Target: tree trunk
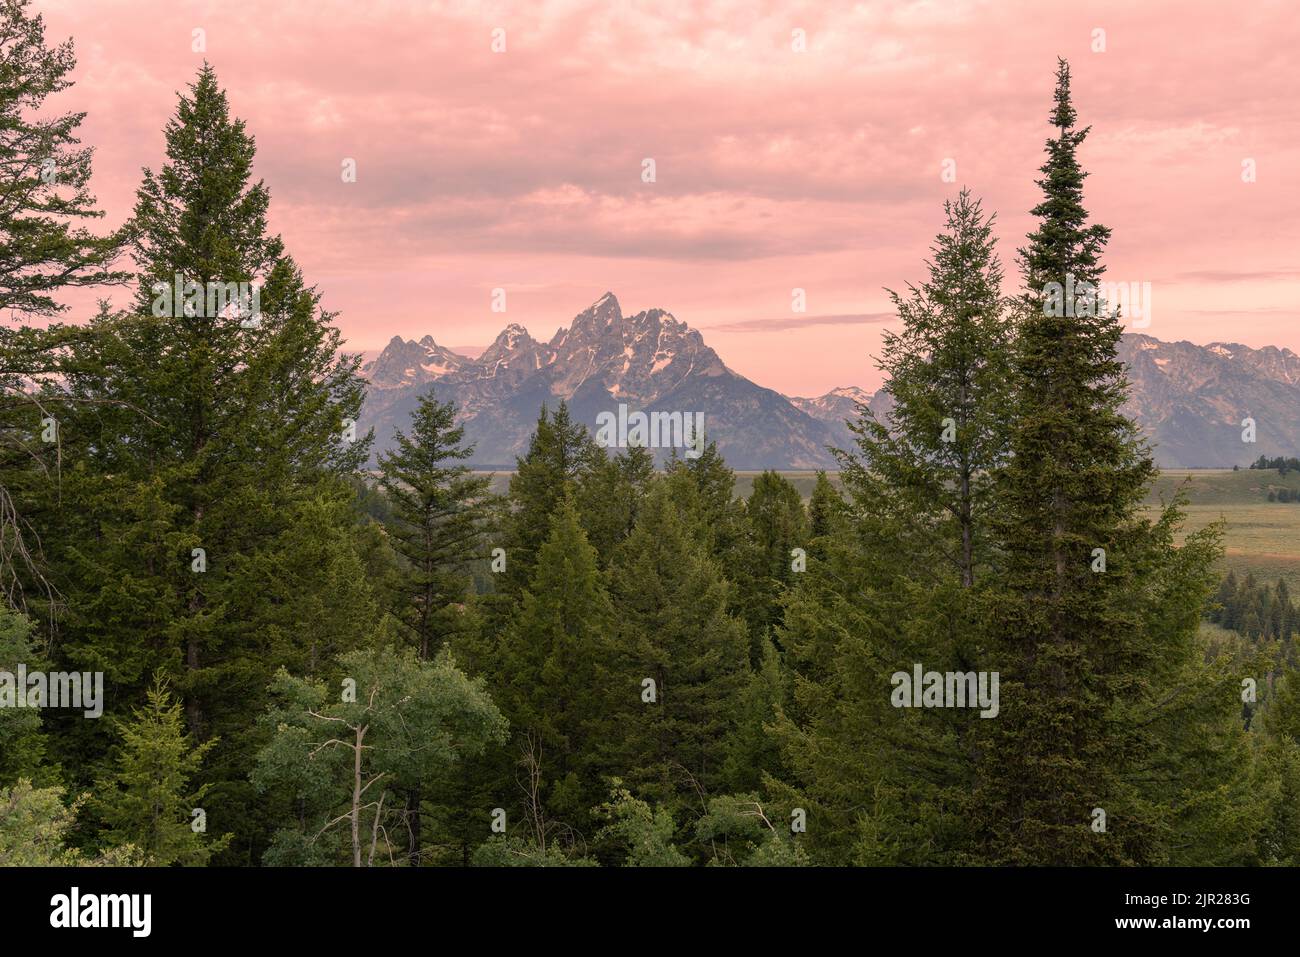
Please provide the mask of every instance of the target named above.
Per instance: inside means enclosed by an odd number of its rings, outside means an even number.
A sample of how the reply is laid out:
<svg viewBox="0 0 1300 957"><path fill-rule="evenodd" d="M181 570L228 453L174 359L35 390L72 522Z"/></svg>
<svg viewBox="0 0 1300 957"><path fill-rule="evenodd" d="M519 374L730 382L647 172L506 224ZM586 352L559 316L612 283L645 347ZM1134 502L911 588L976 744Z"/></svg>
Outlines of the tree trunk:
<svg viewBox="0 0 1300 957"><path fill-rule="evenodd" d="M406 793L406 807L408 818L408 833L409 837L408 850L409 863L411 867L421 867L421 849L422 845L421 818L422 789L417 785Z"/></svg>
<svg viewBox="0 0 1300 957"><path fill-rule="evenodd" d="M351 824L352 839L354 855L354 867L361 868L360 819L360 811L362 788L362 744L366 729L359 726L356 731L356 743L354 749L354 788L352 805Z"/></svg>

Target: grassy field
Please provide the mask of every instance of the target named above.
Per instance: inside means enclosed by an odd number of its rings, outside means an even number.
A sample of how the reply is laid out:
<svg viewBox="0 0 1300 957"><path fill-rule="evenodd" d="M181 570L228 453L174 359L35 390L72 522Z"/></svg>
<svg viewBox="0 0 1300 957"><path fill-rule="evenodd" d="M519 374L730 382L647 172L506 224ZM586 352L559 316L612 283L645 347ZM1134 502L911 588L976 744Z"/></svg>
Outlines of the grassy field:
<svg viewBox="0 0 1300 957"><path fill-rule="evenodd" d="M1162 494L1167 500L1179 486L1187 489L1188 497L1186 532L1195 531L1221 519L1224 523L1225 568L1232 568L1240 576L1252 571L1263 582L1283 578L1291 589L1300 588L1300 502L1268 502L1268 493L1284 487L1300 493L1300 474L1292 472L1281 478L1276 471L1244 470L1235 472L1228 470L1171 470L1163 473L1153 491L1151 503L1158 503Z"/></svg>
<svg viewBox="0 0 1300 957"><path fill-rule="evenodd" d="M1178 488L1185 488L1188 495L1186 532L1196 531L1222 519L1224 523L1224 570L1231 568L1240 576L1252 571L1260 581L1284 578L1294 594L1300 593L1300 502L1268 502L1268 493L1285 487L1300 495L1300 473L1292 472L1282 478L1274 470L1171 470L1163 472L1152 490L1148 504L1154 506L1171 498ZM807 500L815 484L816 472L800 471L783 473ZM757 472L737 472L736 495L748 497ZM505 492L510 473L498 472L493 482L494 490Z"/></svg>

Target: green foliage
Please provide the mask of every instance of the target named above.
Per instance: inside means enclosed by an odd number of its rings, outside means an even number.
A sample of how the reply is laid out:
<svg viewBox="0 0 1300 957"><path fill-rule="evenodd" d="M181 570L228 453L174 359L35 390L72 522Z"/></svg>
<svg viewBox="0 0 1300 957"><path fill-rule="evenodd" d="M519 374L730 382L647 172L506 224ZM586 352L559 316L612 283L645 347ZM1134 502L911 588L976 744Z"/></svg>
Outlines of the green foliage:
<svg viewBox="0 0 1300 957"><path fill-rule="evenodd" d="M611 591L618 609L618 659L610 677L621 748L617 768L635 792L673 810L721 787L737 727L737 702L749 683L748 642L743 623L729 612L730 586L698 534L689 528L690 513L683 514L671 497L671 486L662 480L652 486L632 534L623 545L611 573ZM647 701L646 679L653 681L654 702Z"/></svg>
<svg viewBox="0 0 1300 957"><path fill-rule="evenodd" d="M380 457L380 484L392 513L387 524L397 552L405 562L397 614L422 658L427 658L443 647L449 636L462 628L470 563L481 559L483 535L490 516L489 477L473 475L461 461L472 455L473 448L463 446L464 430L455 424L455 409L452 403L438 403L431 392L421 395L412 417L411 436L395 432L395 450Z"/></svg>
<svg viewBox="0 0 1300 957"><path fill-rule="evenodd" d="M554 413L542 408L527 453L517 461L517 469L509 484L511 511L506 527L507 572L501 578L501 588L516 597L533 578L538 553L551 531L551 517L589 472L605 461L606 457L583 426L572 421L566 404L562 401Z"/></svg>
<svg viewBox="0 0 1300 957"><path fill-rule="evenodd" d="M1152 758L1184 743L1160 734L1170 714L1180 712L1180 729L1216 727L1232 705L1225 697L1198 695L1179 682L1196 650L1196 620L1210 589L1210 568L1218 558L1217 528L1189 538L1179 550L1172 547L1184 500L1176 498L1151 522L1139 510L1156 471L1135 425L1120 411L1127 387L1117 351L1122 319L1103 302L1054 300L1052 291L1099 283L1108 228L1087 223L1077 151L1089 130L1076 128L1068 66L1061 61L1042 180L1043 200L1032 210L1040 223L1021 254L1025 286L1014 363L1009 459L998 472L996 522L1001 571L987 606L1002 683L1003 711L980 741L984 759L974 818L987 859L1008 863L1107 864L1158 862L1169 853L1168 835L1160 831L1172 800L1153 786ZM1108 826L1103 834L1089 826L1094 807L1106 811ZM1209 790L1217 783L1207 773L1198 783ZM1098 549L1104 550L1105 571L1098 570Z"/></svg>
<svg viewBox="0 0 1300 957"><path fill-rule="evenodd" d="M61 353L59 395L69 410L61 424L66 462L61 482L44 484L29 513L41 522L51 577L66 603L56 663L103 672L122 706L143 702L152 675L165 676L183 701L189 731L199 740L220 739L200 776L214 787L212 827L237 833L231 856L246 861L260 855L266 827L247 781L259 733L248 716L263 709L270 677L280 665L308 673L362 640L376 612L350 478L365 458L367 441L342 442L345 420L358 417L363 394L356 356L340 355L340 334L280 242L266 231L267 190L251 180L254 145L241 120L233 119L212 68L204 67L165 128L167 159L159 172L146 171L134 208L133 245L141 283L133 313L102 312ZM155 316L153 282L173 283L177 274L186 282L261 283L261 312L255 324L236 310ZM61 746L82 769L107 745L102 728L69 727Z"/></svg>
<svg viewBox="0 0 1300 957"><path fill-rule="evenodd" d="M654 472L653 456L646 449L634 446L611 458L593 457L590 468L575 490L575 503L589 541L596 550L601 567L606 569L618 546L632 530Z"/></svg>
<svg viewBox="0 0 1300 957"><path fill-rule="evenodd" d="M4 202L0 208L0 309L47 317L66 309L50 295L63 288L97 286L126 280L125 274L109 269L126 237L120 232L99 238L75 222L103 216L89 190L93 149L81 147L77 134L85 113L51 114L46 100L73 85L69 77L76 63L71 40L52 48L46 46L44 17L29 15L29 0L4 0L0 5L0 158L5 170Z"/></svg>
<svg viewBox="0 0 1300 957"><path fill-rule="evenodd" d="M1291 599L1290 590L1285 581L1280 578L1274 586L1258 584L1251 573L1239 581L1234 572L1229 571L1216 592L1214 606L1207 613L1209 620L1255 641L1281 640L1281 654L1294 663L1296 653L1294 639L1297 630L1300 626L1300 610Z"/></svg>
<svg viewBox="0 0 1300 957"><path fill-rule="evenodd" d="M314 678L298 678L281 669L274 681L275 704L262 721L271 732L269 743L259 752L253 778L257 790L296 810L296 825L279 831L265 862L273 864L350 863L355 866L395 863L399 836L404 834L406 810L395 797L408 790L431 784L450 774L458 762L506 739L507 723L479 681L470 679L459 670L449 652L443 651L432 661L422 661L409 649L393 649L381 632L381 643L341 655L338 666L344 680L336 687Z"/></svg>
<svg viewBox="0 0 1300 957"><path fill-rule="evenodd" d="M136 847L153 866L183 865L202 866L231 839L229 835L211 840L193 829L192 811L202 808L210 787L189 788L214 740L196 745L184 730L181 705L169 694L165 682L159 680L149 689L145 706L134 711L131 722L119 722L121 745L109 772L95 785L94 812L106 825L104 840L111 847Z"/></svg>
<svg viewBox="0 0 1300 957"><path fill-rule="evenodd" d="M817 471L814 488L808 504L809 532L811 538L815 540L829 535L843 518L846 504L842 496L829 479L825 471Z"/></svg>
<svg viewBox="0 0 1300 957"><path fill-rule="evenodd" d="M426 393L374 476L362 474L370 438L353 434L365 387L318 293L268 228L269 192L254 176L255 143L206 64L166 125L166 161L144 172L130 224L106 239L73 225L98 213L87 190L91 156L74 138L81 118L42 109L69 82L71 47L49 49L24 0L0 1L0 153L13 175L0 219L0 307L50 317L60 288L118 281L111 258L128 237L138 270L132 307L103 306L85 326L0 333L0 589L0 665L104 672L115 713L102 723L40 709L0 709L0 864L712 866L1059 864L1259 865L1300 863L1300 694L1291 585L1230 574L1213 597L1221 526L1183 527L1189 494L1217 494L1209 479L1167 496L1134 424L1123 414L1122 317L1085 294L1101 277L1108 229L1088 222L1068 66L1060 63L1035 228L1020 255L1022 294L1004 299L992 218L966 189L947 203L922 284L891 294L902 328L884 335L885 411L860 408L839 479L757 474L746 500L714 443L657 471L646 448L608 455L562 403L542 413L503 500L464 465L471 453L453 407ZM925 671L1000 674L1000 709L895 707L893 675ZM164 302L178 282L260 285L260 312ZM1285 478L1296 460L1262 458L1251 468L1279 470L1278 502L1300 500ZM1231 488L1259 504L1260 482L1240 472ZM57 445L34 430L49 411L60 423ZM190 827L200 806L216 839ZM39 176L53 157L59 182Z"/></svg>
<svg viewBox="0 0 1300 957"><path fill-rule="evenodd" d="M549 535L537 552L534 577L524 592L514 617L502 635L491 669L491 683L514 730L510 753L521 757L527 774L537 785L527 793L524 814L541 833L553 825L579 826L605 789L593 775L601 726L606 719L607 683L603 681L613 650L614 609L597 566L596 553L588 542L570 499L562 499L551 518Z"/></svg>
<svg viewBox="0 0 1300 957"><path fill-rule="evenodd" d="M34 867L139 866L145 863L133 847L115 847L98 856L90 857L68 843L83 798L68 806L63 803L64 791L60 787L35 788L29 780L21 779L12 786L0 788L0 867Z"/></svg>
<svg viewBox="0 0 1300 957"><path fill-rule="evenodd" d="M36 708L0 708L0 785L12 785L22 778L38 786L58 783L58 769L48 764L48 740L41 726L41 710ZM38 652L32 639L32 626L26 617L8 608L0 606L0 670L16 676L18 664L25 664L29 672L44 670L48 664ZM26 689L19 688L17 692L25 694Z"/></svg>
<svg viewBox="0 0 1300 957"><path fill-rule="evenodd" d="M734 567L738 590L737 605L743 611L753 639L754 659L758 659L762 640L780 619L779 599L795 575L793 549L809 545L809 521L801 499L793 484L775 472L766 471L755 479L750 497L745 502L743 536L734 549L734 560L728 567Z"/></svg>
<svg viewBox="0 0 1300 957"><path fill-rule="evenodd" d="M636 798L615 779L609 800L596 808L593 815L596 819L608 822L597 832L595 839L598 846L603 845L621 861L624 867L671 867L690 866L691 860L673 845L672 840L676 829L672 815L666 808L654 807Z"/></svg>
<svg viewBox="0 0 1300 957"><path fill-rule="evenodd" d="M771 808L765 809L757 793L718 796L709 800L706 812L696 823L696 838L703 845L707 845L711 852L708 864L718 866L748 866L771 867L806 866L810 863L798 839L787 830L783 831L769 816Z"/></svg>
<svg viewBox="0 0 1300 957"><path fill-rule="evenodd" d="M1012 331L1000 290L1001 268L995 252L991 220L965 190L945 206L946 227L934 242L928 280L904 296L891 293L904 329L887 335L880 365L892 404L882 420L865 407L855 424L856 448L839 452L843 497L819 476L812 512L814 539L807 572L796 576L776 635L794 675L793 690L771 725L789 770L771 784L775 796L808 809L808 850L820 861L843 864L955 864L975 859L967 809L979 752L980 718L970 710L901 711L890 704L890 676L920 663L929 671L993 670L980 604L997 548L991 518L994 483L1006 446L1007 361Z"/></svg>
<svg viewBox="0 0 1300 957"><path fill-rule="evenodd" d="M572 857L555 845L539 846L518 838L494 836L477 847L472 856L472 865L480 867L590 867L599 866L597 861L588 857Z"/></svg>

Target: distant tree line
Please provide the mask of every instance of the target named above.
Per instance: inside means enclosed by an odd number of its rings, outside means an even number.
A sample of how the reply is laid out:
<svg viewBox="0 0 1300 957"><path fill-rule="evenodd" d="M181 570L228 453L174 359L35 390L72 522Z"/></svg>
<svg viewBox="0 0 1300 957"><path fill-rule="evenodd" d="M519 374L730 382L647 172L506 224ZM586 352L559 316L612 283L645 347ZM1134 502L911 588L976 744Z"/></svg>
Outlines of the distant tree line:
<svg viewBox="0 0 1300 957"><path fill-rule="evenodd" d="M1247 574L1244 579L1239 579L1231 569L1219 587L1207 616L1214 623L1254 640L1278 640L1290 644L1300 629L1300 609L1293 603L1286 582L1280 578L1274 585L1258 583L1252 572Z"/></svg>
<svg viewBox="0 0 1300 957"><path fill-rule="evenodd" d="M1269 458L1262 454L1258 459L1250 464L1249 468L1253 470L1277 470L1280 475L1284 476L1290 471L1300 471L1300 458L1292 457L1280 457Z"/></svg>

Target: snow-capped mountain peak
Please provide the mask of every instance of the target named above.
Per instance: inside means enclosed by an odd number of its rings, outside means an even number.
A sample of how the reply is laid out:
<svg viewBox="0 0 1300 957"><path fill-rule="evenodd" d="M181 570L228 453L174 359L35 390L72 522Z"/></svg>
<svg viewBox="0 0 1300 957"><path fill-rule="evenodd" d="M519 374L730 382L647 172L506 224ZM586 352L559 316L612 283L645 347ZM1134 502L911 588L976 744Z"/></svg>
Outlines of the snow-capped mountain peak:
<svg viewBox="0 0 1300 957"><path fill-rule="evenodd" d="M431 387L440 400L453 400L472 440L479 445L473 463L486 466L506 466L525 449L541 405L566 400L575 418L593 428L597 414L625 405L634 409L704 414L722 452L740 468L747 462L786 461L799 468L826 465L830 434L824 424L793 407L787 399L730 371L696 329L659 307L625 316L615 294L607 292L558 330L548 343L539 343L517 322L506 326L484 353L442 374L421 378L424 367L406 357L406 350L424 349L424 343L405 343L398 338L371 367L397 370L372 380L379 388L370 391L360 424L376 426L376 451L382 451L394 428L401 428L418 395Z"/></svg>
<svg viewBox="0 0 1300 957"><path fill-rule="evenodd" d="M393 337L379 356L362 367L362 374L366 376L374 387L382 389L421 385L459 369L469 362L468 358L437 344L432 337L427 335L419 341L405 340L398 336Z"/></svg>

